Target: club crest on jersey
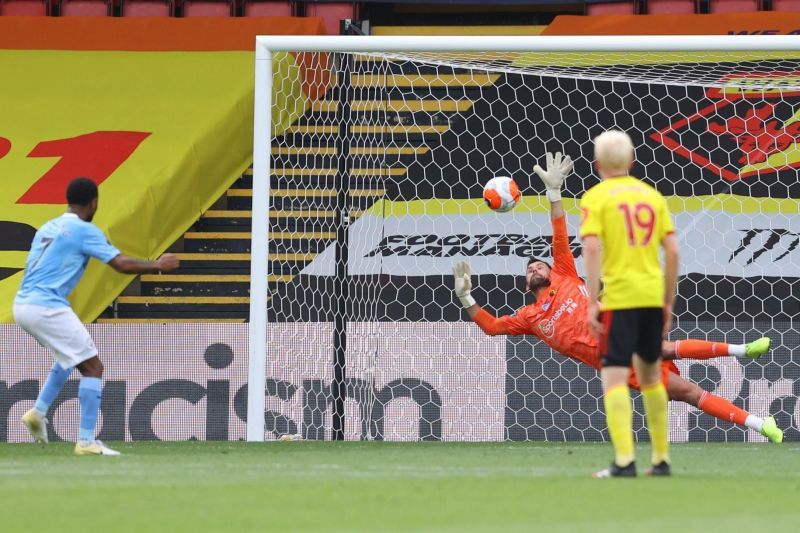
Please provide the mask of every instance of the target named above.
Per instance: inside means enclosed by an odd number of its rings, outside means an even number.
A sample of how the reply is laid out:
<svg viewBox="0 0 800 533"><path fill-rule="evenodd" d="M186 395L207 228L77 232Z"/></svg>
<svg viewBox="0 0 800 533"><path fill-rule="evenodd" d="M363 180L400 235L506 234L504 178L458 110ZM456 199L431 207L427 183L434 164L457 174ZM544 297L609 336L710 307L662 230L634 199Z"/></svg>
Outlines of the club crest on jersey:
<svg viewBox="0 0 800 533"><path fill-rule="evenodd" d="M548 320L544 320L537 325L537 327L545 337L552 338L555 334L556 324L563 314L566 313L570 314L577 309L578 305L572 298L569 298L562 303L552 316Z"/></svg>
<svg viewBox="0 0 800 533"><path fill-rule="evenodd" d="M541 307L543 311L547 311L552 303L549 301L546 302L544 302Z"/></svg>

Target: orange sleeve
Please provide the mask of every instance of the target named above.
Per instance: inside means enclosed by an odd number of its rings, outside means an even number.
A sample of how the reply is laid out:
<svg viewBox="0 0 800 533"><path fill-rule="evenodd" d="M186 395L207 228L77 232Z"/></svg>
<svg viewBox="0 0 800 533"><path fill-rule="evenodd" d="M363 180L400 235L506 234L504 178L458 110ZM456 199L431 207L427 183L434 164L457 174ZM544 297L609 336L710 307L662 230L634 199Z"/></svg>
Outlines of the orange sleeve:
<svg viewBox="0 0 800 533"><path fill-rule="evenodd" d="M527 324L519 315L511 316L503 316L498 318L481 308L473 320L486 334L491 336L500 335L521 335L527 333Z"/></svg>
<svg viewBox="0 0 800 533"><path fill-rule="evenodd" d="M553 258L553 270L561 274L579 278L576 268L570 245L570 241L566 224L566 217L563 216L552 220L553 236L552 240Z"/></svg>

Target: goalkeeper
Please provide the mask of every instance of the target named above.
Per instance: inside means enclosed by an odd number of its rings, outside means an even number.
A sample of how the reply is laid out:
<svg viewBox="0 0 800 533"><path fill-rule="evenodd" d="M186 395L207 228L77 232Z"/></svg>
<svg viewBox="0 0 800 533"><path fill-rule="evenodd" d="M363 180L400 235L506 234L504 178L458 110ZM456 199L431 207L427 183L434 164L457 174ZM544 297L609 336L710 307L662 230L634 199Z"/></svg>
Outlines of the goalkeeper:
<svg viewBox="0 0 800 533"><path fill-rule="evenodd" d="M589 294L584 282L578 275L570 247L561 195L561 185L572 168L570 156L548 154L546 171L537 165L534 169L546 186L551 209L553 266L534 257L528 261L526 273L526 287L534 296L535 302L520 309L513 315L497 318L479 306L471 295L471 272L467 262L460 262L453 268L455 292L472 320L488 335L535 335L554 350L599 370L601 366L597 339L591 334L587 320ZM699 340L663 341L662 378L671 400L686 402L717 418L754 429L774 443L783 442L783 431L778 428L773 417L762 418L752 415L725 399L705 391L695 384L681 377L673 359L707 359L724 356L756 359L770 350L770 338L764 337L747 344L739 345ZM632 369L629 381L631 387L639 389L637 377Z"/></svg>

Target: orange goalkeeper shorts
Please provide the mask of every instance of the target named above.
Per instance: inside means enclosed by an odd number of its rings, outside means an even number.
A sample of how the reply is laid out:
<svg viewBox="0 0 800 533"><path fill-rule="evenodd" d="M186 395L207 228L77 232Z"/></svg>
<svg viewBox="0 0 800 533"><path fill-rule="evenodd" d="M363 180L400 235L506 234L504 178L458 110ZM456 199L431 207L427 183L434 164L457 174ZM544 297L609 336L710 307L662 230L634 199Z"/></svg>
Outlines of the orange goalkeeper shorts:
<svg viewBox="0 0 800 533"><path fill-rule="evenodd" d="M680 375L680 371L674 363L673 361L662 361L661 366L662 383L667 387L670 373L677 375ZM640 384L634 369L632 367L631 369L628 383L631 388L640 389Z"/></svg>

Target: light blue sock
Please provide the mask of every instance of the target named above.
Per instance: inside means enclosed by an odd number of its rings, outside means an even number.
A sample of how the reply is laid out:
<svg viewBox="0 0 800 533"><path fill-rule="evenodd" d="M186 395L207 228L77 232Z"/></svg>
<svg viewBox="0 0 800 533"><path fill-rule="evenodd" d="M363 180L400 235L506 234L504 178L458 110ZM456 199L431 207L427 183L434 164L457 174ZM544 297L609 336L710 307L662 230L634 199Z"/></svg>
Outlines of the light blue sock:
<svg viewBox="0 0 800 533"><path fill-rule="evenodd" d="M101 400L102 390L102 383L100 378L92 377L82 377L79 386L79 398L81 409L81 418L79 439L91 441L95 439L95 428Z"/></svg>
<svg viewBox="0 0 800 533"><path fill-rule="evenodd" d="M73 369L69 368L65 369L56 361L53 365L44 385L39 394L35 404L35 408L42 413L46 413L68 379Z"/></svg>

